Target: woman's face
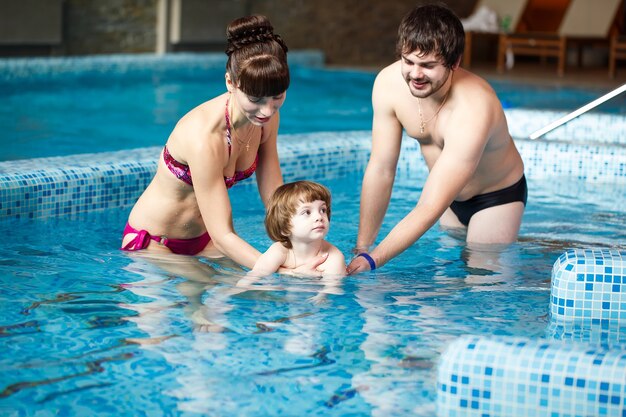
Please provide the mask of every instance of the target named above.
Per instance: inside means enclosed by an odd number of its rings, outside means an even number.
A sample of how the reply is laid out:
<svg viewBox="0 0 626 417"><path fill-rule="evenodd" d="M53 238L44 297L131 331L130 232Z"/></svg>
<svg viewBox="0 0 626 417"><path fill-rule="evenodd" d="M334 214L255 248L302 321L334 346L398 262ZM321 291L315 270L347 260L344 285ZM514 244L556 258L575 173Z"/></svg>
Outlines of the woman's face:
<svg viewBox="0 0 626 417"><path fill-rule="evenodd" d="M234 104L241 113L254 125L261 126L269 122L271 118L280 108L283 104L286 97L286 91L276 96L260 97L250 96L234 85L229 73L227 72L225 76L226 80L226 84L228 91L232 93L234 98Z"/></svg>
<svg viewBox="0 0 626 417"><path fill-rule="evenodd" d="M233 93L235 97L235 102L240 112L244 114L247 119L254 125L261 126L269 122L272 116L278 111L285 101L286 95L286 91L276 96L264 97L254 97L246 94L238 88L234 88Z"/></svg>

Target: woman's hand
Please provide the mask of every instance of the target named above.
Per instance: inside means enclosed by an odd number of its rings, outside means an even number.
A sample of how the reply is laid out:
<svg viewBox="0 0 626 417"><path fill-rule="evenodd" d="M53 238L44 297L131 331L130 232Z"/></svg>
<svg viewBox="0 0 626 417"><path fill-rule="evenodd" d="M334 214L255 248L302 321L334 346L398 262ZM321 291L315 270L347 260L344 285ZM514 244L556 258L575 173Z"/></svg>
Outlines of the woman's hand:
<svg viewBox="0 0 626 417"><path fill-rule="evenodd" d="M317 269L320 265L326 261L329 255L327 252L316 257L311 261L289 271L296 275L310 276L321 277L323 272Z"/></svg>

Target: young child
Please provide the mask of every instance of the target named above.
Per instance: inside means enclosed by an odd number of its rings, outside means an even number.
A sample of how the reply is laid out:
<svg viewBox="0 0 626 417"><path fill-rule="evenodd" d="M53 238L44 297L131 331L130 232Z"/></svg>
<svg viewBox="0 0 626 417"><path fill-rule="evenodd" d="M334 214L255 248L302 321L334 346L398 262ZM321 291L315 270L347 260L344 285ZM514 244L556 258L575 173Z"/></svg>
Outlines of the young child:
<svg viewBox="0 0 626 417"><path fill-rule="evenodd" d="M346 274L345 258L340 250L325 240L329 230L331 211L331 196L329 190L321 184L309 181L297 181L282 185L276 189L267 205L265 224L268 235L275 243L270 246L266 252L259 257L250 273L253 276L264 276L276 272L282 267L292 269L311 261L319 255L327 254L327 259L317 268L321 273L322 277L340 277Z"/></svg>

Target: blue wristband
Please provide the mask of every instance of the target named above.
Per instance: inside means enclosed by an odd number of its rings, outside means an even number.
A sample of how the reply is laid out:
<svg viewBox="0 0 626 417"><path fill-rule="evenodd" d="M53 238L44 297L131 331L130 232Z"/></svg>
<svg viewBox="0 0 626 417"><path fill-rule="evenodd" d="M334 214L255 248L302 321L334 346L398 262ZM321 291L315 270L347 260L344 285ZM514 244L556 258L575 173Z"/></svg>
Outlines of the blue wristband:
<svg viewBox="0 0 626 417"><path fill-rule="evenodd" d="M359 256L365 258L368 262L370 266L370 270L372 270L372 271L376 269L376 264L374 260L368 253L362 252L357 255L357 257Z"/></svg>

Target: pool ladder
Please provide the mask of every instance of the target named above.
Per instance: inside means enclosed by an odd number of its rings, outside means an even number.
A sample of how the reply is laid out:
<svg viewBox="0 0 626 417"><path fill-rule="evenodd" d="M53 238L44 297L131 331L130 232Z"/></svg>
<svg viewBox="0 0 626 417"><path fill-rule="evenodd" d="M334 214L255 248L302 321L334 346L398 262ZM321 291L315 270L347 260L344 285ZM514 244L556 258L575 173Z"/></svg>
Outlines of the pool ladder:
<svg viewBox="0 0 626 417"><path fill-rule="evenodd" d="M626 91L626 84L623 85L587 104L563 117L532 133L529 137L532 141L540 137L561 125L566 123L571 120L588 111L618 95Z"/></svg>

